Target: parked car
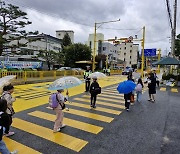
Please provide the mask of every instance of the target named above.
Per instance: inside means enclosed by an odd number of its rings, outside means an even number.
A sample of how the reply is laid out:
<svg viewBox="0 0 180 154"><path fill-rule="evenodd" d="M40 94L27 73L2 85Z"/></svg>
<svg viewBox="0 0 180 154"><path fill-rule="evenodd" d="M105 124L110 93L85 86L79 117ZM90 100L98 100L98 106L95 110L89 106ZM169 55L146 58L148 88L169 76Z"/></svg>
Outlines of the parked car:
<svg viewBox="0 0 180 154"><path fill-rule="evenodd" d="M72 68L72 70L81 71L83 71L83 69L79 68Z"/></svg>
<svg viewBox="0 0 180 154"><path fill-rule="evenodd" d="M133 68L129 68L131 67L127 68L122 71L122 75L129 75L129 72L133 72Z"/></svg>
<svg viewBox="0 0 180 154"><path fill-rule="evenodd" d="M58 71L62 71L67 70L71 70L71 67L62 67L57 70Z"/></svg>

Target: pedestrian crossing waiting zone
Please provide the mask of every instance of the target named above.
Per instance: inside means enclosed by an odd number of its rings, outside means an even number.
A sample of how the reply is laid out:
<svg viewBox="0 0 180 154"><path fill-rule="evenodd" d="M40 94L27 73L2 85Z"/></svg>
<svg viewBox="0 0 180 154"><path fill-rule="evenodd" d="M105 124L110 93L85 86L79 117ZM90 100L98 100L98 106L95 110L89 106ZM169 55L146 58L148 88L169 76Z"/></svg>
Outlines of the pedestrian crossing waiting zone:
<svg viewBox="0 0 180 154"><path fill-rule="evenodd" d="M63 151L62 153L79 152L88 145L89 142L94 139L95 135L99 135L107 125L107 128L113 120L119 115L121 114L124 109L124 102L122 94L118 94L117 89L116 91L117 86L113 86L108 88L102 89L102 93L98 96L96 104L97 108L92 110L90 107L90 95L86 93L74 96L70 102L66 105L70 110L63 110L65 115L63 123L67 126L59 132L53 134L53 127L55 118L55 113L49 106L48 108L48 103L23 112L17 113L17 116L13 120L12 128L17 132L14 136L8 138L4 136L4 141L6 142L7 146L11 151L18 150L20 154L26 154L51 153L51 148L55 149L60 153ZM23 98L28 99L28 96L22 93L27 92L28 89L21 93L20 97ZM44 91L39 95L50 95ZM32 95L37 96L34 90ZM39 146L35 146L35 143L40 144ZM50 144L52 147L47 148ZM31 139L35 139L32 142ZM22 136L20 138L17 136ZM29 139L29 141L26 140Z"/></svg>

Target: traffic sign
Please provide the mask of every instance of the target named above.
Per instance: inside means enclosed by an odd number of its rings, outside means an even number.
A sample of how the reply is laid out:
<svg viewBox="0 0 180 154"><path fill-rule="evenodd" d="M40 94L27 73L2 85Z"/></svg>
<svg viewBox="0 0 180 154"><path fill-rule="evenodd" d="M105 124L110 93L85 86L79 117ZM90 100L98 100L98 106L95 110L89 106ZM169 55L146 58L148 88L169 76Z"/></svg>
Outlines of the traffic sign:
<svg viewBox="0 0 180 154"><path fill-rule="evenodd" d="M156 48L151 48L153 49L144 49L144 55L145 57L156 56Z"/></svg>

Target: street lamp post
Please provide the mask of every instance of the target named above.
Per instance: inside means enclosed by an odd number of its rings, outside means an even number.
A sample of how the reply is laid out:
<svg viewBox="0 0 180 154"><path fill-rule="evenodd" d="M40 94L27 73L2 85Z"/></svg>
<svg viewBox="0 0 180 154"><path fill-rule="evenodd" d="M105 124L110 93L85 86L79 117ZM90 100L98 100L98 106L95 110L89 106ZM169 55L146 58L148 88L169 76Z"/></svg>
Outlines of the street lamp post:
<svg viewBox="0 0 180 154"><path fill-rule="evenodd" d="M96 41L97 43L96 38L96 30L103 24L113 22L117 22L121 20L119 19L114 21L100 22L96 23L95 21L94 35L94 43L93 54L93 58L92 69L93 73L95 69L95 63L96 49ZM97 25L100 24L100 25L98 28Z"/></svg>
<svg viewBox="0 0 180 154"><path fill-rule="evenodd" d="M142 78L143 76L144 72L143 74L144 70L144 51L145 37L145 25L143 28L143 32L142 45L142 55L141 53L142 59L141 68L141 72Z"/></svg>

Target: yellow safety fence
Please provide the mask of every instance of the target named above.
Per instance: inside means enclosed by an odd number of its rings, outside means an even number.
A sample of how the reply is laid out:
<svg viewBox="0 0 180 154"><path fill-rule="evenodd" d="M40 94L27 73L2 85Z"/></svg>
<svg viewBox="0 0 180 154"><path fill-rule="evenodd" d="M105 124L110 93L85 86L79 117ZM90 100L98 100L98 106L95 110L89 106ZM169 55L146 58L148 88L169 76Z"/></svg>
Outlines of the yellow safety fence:
<svg viewBox="0 0 180 154"><path fill-rule="evenodd" d="M62 71L4 71L0 72L0 77L2 77L10 75L16 75L16 81L14 82L22 82L26 83L28 81L40 81L56 79L63 76L76 76L83 77L84 72L82 71L66 70ZM111 70L110 74L112 75L121 74L122 72L122 70Z"/></svg>

